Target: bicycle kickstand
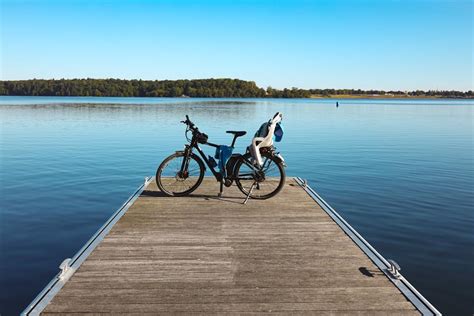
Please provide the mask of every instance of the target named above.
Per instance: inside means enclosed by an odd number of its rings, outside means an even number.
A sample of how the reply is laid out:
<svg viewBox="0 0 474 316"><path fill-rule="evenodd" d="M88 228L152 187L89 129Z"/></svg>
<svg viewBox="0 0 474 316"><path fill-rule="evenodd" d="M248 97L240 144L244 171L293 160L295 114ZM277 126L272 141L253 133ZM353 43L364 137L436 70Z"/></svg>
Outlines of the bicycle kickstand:
<svg viewBox="0 0 474 316"><path fill-rule="evenodd" d="M220 182L220 190L218 194L218 197L222 197L223 190L223 186L224 184L222 179Z"/></svg>
<svg viewBox="0 0 474 316"><path fill-rule="evenodd" d="M242 203L245 205L249 199L256 184L256 182L254 182L251 187L248 194L247 195L245 201Z"/></svg>

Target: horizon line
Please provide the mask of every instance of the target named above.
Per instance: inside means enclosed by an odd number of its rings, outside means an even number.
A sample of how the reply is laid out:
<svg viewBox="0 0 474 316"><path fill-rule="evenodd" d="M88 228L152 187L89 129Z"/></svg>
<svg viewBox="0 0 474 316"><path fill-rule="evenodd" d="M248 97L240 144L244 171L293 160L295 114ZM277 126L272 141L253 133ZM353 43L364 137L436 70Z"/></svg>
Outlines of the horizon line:
<svg viewBox="0 0 474 316"><path fill-rule="evenodd" d="M455 92L470 92L474 91L474 87L468 90L446 89L439 89L435 88L425 89L413 89L409 90L395 89L386 89L372 88L368 89L356 88L336 88L332 87L318 88L301 88L294 86L281 88L277 88L269 85L264 88L264 85L260 85L254 80L226 77L218 77L198 78L164 79L135 79L137 78L130 79L124 78L102 77L84 77L86 78L75 77L67 78L64 77L60 78L42 78L20 79L0 79L0 82L5 82L41 80L110 80L133 81L181 81L204 80L237 80L249 82L254 82L257 86L259 88L266 90L270 88L277 90L291 89L308 90L348 90L373 91L371 90L387 92L394 91L392 92L401 92L428 91L435 91L444 92L448 91Z"/></svg>

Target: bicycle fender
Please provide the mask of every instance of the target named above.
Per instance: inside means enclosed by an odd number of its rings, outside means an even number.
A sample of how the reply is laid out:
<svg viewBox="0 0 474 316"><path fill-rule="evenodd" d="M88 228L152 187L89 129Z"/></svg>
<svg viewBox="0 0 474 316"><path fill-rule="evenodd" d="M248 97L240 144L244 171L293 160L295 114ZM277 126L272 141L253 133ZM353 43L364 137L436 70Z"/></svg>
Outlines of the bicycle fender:
<svg viewBox="0 0 474 316"><path fill-rule="evenodd" d="M286 165L285 161L283 157L280 153L277 153L273 156L276 158L277 162L283 164L283 166L287 167L286 166Z"/></svg>

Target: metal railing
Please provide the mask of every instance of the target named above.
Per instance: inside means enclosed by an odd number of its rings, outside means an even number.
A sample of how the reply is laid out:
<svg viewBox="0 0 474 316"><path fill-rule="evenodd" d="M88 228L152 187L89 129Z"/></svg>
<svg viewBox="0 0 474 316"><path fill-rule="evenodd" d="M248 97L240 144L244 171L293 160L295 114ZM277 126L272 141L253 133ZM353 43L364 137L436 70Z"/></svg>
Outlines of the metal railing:
<svg viewBox="0 0 474 316"><path fill-rule="evenodd" d="M433 305L407 281L400 272L400 266L392 259L387 260L378 252L350 225L323 199L307 184L307 181L298 177L294 179L321 207L359 247L404 295L423 315L442 315Z"/></svg>
<svg viewBox="0 0 474 316"><path fill-rule="evenodd" d="M306 181L298 177L294 179L313 199L338 225L359 247L389 279L414 306L424 315L442 315L439 311L414 288L400 273L400 268L395 261L386 259L378 252L322 198L308 185ZM117 221L123 216L128 209L146 188L153 179L153 177L147 177L144 182L92 237L71 259L65 259L60 266L61 271L57 274L24 310L21 315L39 315L79 267L109 232Z"/></svg>
<svg viewBox="0 0 474 316"><path fill-rule="evenodd" d="M78 252L71 258L65 259L60 266L61 271L56 275L26 308L20 315L39 315L54 297L61 289L69 279L90 254L104 238L115 224L125 213L128 209L153 179L155 177L146 177L144 183L136 189L136 190L116 212L110 217Z"/></svg>

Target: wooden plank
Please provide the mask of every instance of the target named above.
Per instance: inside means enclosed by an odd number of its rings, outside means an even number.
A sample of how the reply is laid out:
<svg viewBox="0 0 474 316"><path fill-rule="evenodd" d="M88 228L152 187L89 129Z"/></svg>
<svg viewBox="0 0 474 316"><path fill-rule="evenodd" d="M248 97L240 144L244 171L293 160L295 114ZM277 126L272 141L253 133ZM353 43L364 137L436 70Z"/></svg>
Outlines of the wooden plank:
<svg viewBox="0 0 474 316"><path fill-rule="evenodd" d="M94 313L184 314L255 313L264 312L306 314L321 314L408 315L419 314L417 310L324 211L292 179L288 179L283 191L274 198L262 201L251 200L245 205L240 204L245 197L235 187L227 188L222 199L217 198L218 183L206 177L200 188L190 197L175 198L162 196L153 182L129 209L45 309L43 314Z"/></svg>

